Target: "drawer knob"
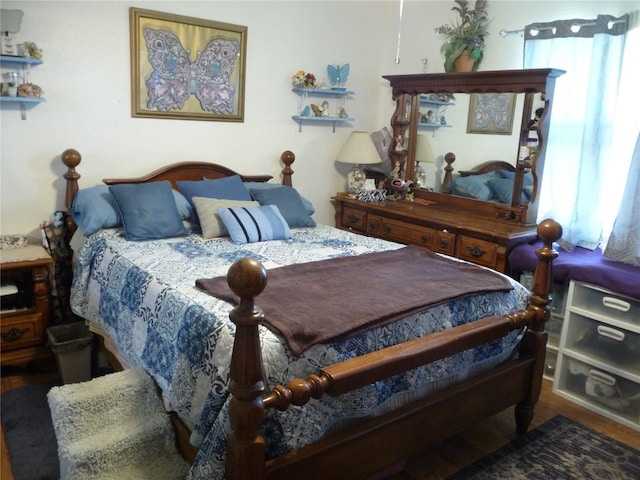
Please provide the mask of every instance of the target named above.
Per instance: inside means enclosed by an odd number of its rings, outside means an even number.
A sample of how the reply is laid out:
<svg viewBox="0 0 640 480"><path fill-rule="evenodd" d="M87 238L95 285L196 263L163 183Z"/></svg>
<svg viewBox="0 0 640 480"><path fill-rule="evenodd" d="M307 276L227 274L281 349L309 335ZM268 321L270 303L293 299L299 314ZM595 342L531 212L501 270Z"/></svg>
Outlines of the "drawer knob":
<svg viewBox="0 0 640 480"><path fill-rule="evenodd" d="M348 223L353 224L358 222L359 219L360 218L354 215L350 215L346 217L348 218L347 219Z"/></svg>
<svg viewBox="0 0 640 480"><path fill-rule="evenodd" d="M440 243L439 241L440 247L442 249L448 249L449 247L449 241L445 239L440 239Z"/></svg>
<svg viewBox="0 0 640 480"><path fill-rule="evenodd" d="M2 332L1 335L2 339L8 342L13 342L19 340L23 335L29 331L29 328L21 328L13 327L6 332Z"/></svg>
<svg viewBox="0 0 640 480"><path fill-rule="evenodd" d="M423 234L421 237L421 241L423 244L427 244L429 241L429 236L427 234Z"/></svg>
<svg viewBox="0 0 640 480"><path fill-rule="evenodd" d="M487 252L479 247L480 246L474 246L472 247L468 247L469 252L473 257L478 258L482 256Z"/></svg>
<svg viewBox="0 0 640 480"><path fill-rule="evenodd" d="M385 234L390 234L392 230L392 229L389 225L385 225L384 230Z"/></svg>

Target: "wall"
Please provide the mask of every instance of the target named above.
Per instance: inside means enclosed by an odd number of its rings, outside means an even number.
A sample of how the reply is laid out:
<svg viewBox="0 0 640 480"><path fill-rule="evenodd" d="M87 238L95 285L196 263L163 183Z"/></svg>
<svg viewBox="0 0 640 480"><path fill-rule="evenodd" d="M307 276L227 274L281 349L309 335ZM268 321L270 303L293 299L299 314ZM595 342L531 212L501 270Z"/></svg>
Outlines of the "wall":
<svg viewBox="0 0 640 480"><path fill-rule="evenodd" d="M2 8L24 10L21 39L36 42L44 51L44 64L32 69L31 81L44 88L47 102L28 109L26 122L21 120L18 109L3 106L1 113L1 186L0 234L26 233L37 239L39 223L63 205L64 190L60 152L75 147L84 157L79 169L81 186L95 185L106 176L138 176L169 162L191 160L218 162L246 174L270 173L278 178L282 166L278 160L283 150L292 150L296 155L294 185L316 205L316 221L333 224L333 210L329 198L343 188L348 167L333 161L351 130L374 131L388 124L393 108L388 84L381 75L423 72L422 58L428 58L427 73L444 71L439 51L441 40L432 30L450 19L452 1L405 1L401 27L400 62L396 63L399 1L314 1L83 1L2 1ZM131 118L130 106L130 75L129 10L130 6L248 26L245 121L240 123ZM564 18L592 18L596 13L622 14L635 8L635 1L584 2L490 1L490 15L493 19L482 70L520 68L522 61L522 36L498 37L499 29L521 29L526 23ZM345 105L354 122L346 126L337 126L334 134L328 125L304 124L301 133L291 117L297 107L297 98L290 90L290 76L300 68L324 78L327 63L351 63L348 87L357 93Z"/></svg>

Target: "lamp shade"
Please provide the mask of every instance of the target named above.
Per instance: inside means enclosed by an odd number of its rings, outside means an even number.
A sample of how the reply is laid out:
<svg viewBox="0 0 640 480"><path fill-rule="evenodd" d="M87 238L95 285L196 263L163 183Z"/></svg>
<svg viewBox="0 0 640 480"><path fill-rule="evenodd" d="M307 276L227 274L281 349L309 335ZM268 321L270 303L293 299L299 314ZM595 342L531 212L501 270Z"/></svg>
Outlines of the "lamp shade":
<svg viewBox="0 0 640 480"><path fill-rule="evenodd" d="M382 162L369 133L364 131L353 131L350 135L336 158L337 162L352 164L374 164Z"/></svg>
<svg viewBox="0 0 640 480"><path fill-rule="evenodd" d="M343 147L336 158L336 161L343 163L353 164L354 166L348 174L347 179L348 189L352 197L359 190L363 188L366 178L366 173L361 166L364 164L374 164L382 162L378 152L368 132L360 131L353 131L350 135Z"/></svg>
<svg viewBox="0 0 640 480"><path fill-rule="evenodd" d="M429 163L436 163L436 159L432 148L427 135L418 135L417 138L415 159L420 162Z"/></svg>
<svg viewBox="0 0 640 480"><path fill-rule="evenodd" d="M427 135L418 135L416 145L416 156L415 154L416 165L414 171L414 181L417 187L434 191L435 187L436 179L436 158Z"/></svg>

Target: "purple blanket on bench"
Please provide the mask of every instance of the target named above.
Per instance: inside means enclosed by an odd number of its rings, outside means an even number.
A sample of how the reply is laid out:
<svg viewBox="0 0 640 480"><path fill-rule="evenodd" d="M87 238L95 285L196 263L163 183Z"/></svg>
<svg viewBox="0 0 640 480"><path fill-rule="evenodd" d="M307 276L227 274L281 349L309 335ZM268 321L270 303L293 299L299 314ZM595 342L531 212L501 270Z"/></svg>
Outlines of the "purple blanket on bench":
<svg viewBox="0 0 640 480"><path fill-rule="evenodd" d="M600 286L621 294L634 298L640 298L640 267L619 262L604 256L599 248L593 251L578 246L572 251L567 251L559 247L555 247L559 254L558 258L553 263L553 278L555 282L563 283L574 280ZM537 259L535 251L543 245L540 243L520 245L514 248L509 256L510 269L515 275L525 271L534 271Z"/></svg>

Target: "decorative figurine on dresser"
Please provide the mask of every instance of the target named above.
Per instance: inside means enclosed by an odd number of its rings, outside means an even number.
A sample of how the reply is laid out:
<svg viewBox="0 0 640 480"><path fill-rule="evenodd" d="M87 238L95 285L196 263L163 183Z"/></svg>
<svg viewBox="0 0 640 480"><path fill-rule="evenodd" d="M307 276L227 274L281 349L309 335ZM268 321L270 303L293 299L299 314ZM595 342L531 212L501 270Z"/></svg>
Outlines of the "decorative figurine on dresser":
<svg viewBox="0 0 640 480"><path fill-rule="evenodd" d="M454 173L455 152L439 151L443 175L438 188L414 188L412 201L361 202L344 196L334 197L337 227L408 244L415 244L510 274L507 258L513 246L535 239L540 187L543 175L545 154L555 81L565 72L555 69L534 69L457 73L394 75L382 77L389 81L396 106L391 118L392 141L389 150L390 165L398 165L405 180L414 180L417 162L416 149L420 128L426 128L420 106L431 101L433 94L456 97L456 108L465 102L464 94L511 93L518 95L515 103L521 111L521 125L514 134L513 148L501 154L502 158L480 158L474 168ZM535 155L519 158L521 142L536 138ZM447 125L447 131L452 131L457 127ZM430 142L437 148L437 137Z"/></svg>
<svg viewBox="0 0 640 480"><path fill-rule="evenodd" d="M52 354L46 343L46 330L49 325L50 313L48 277L54 259L39 245L26 245L0 249L0 274L2 278L2 293L0 317L1 335L1 344L0 365L25 366L34 361L53 359Z"/></svg>

